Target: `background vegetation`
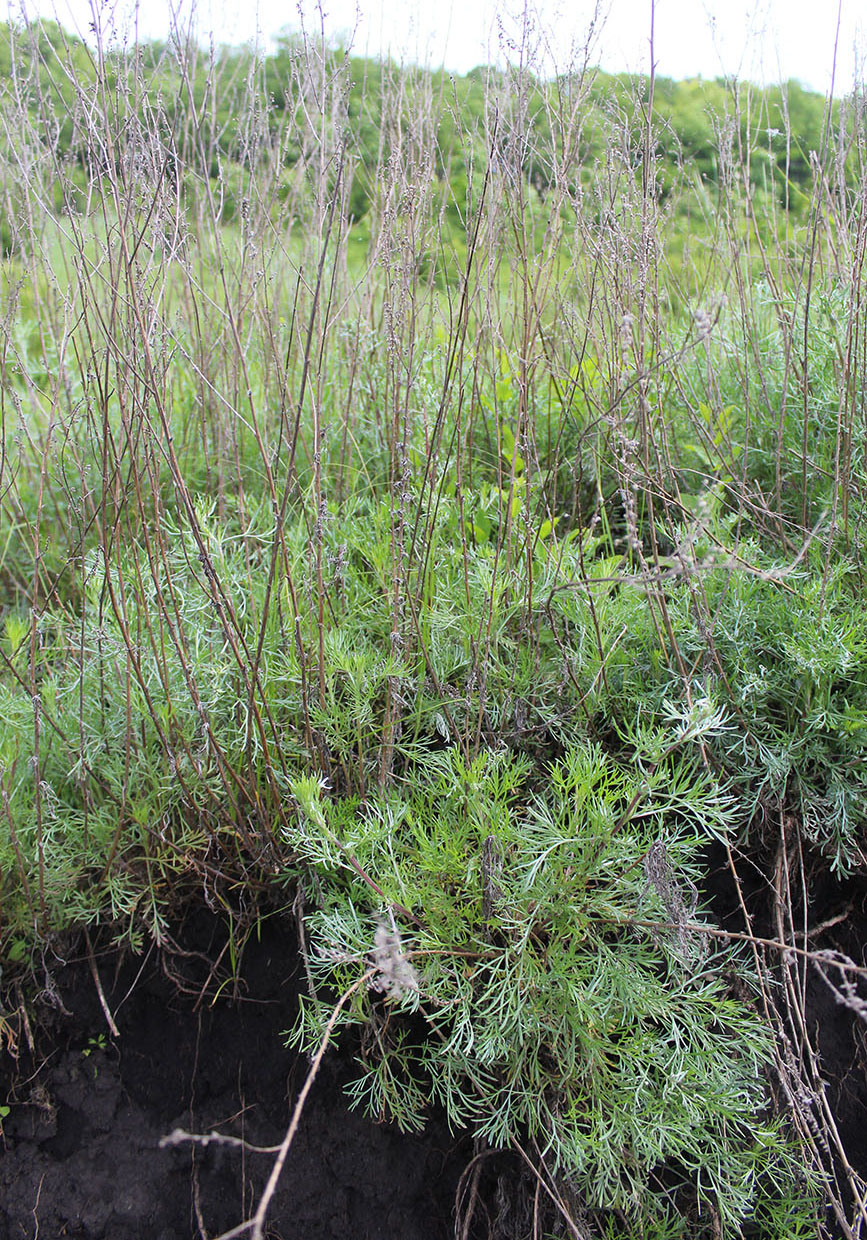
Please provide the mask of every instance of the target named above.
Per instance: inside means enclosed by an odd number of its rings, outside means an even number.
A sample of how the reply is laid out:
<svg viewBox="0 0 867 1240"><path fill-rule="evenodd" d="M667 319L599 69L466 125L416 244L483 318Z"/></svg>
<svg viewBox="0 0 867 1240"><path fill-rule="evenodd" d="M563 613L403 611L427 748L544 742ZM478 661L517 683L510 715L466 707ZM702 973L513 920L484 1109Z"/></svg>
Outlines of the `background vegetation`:
<svg viewBox="0 0 867 1240"><path fill-rule="evenodd" d="M260 917L289 906L297 919L310 992L293 1039L314 1050L342 994L336 1027L358 1066L351 1102L414 1129L436 1103L486 1147L519 1149L538 1180L534 1235L627 1237L861 1235L866 1190L837 1133L805 1004L807 970L818 971L860 1020L863 967L810 945L812 884L865 874L867 643L864 625L865 112L860 92L831 105L793 84L761 92L745 83L625 79L595 71L580 53L554 79L539 78L530 31L509 70L478 69L464 78L353 58L340 49L285 37L272 56L180 44L90 48L51 25L2 28L0 418L0 938L5 980L44 979L47 947L61 931L106 926L134 952L149 939L170 948L173 916L191 898L225 911L234 949L214 976L230 975ZM710 857L722 857L744 930L723 931L708 906ZM745 897L760 875L767 919Z"/></svg>

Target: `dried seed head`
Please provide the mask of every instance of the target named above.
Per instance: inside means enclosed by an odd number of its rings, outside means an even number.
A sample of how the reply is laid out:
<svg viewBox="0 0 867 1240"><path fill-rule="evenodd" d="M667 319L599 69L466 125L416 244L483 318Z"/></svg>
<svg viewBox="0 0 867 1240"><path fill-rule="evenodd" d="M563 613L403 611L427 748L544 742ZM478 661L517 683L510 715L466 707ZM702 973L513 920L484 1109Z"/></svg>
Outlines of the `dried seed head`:
<svg viewBox="0 0 867 1240"><path fill-rule="evenodd" d="M371 988L386 994L389 998L399 999L409 992L415 992L420 988L417 974L405 953L397 931L380 922L377 926L374 937L373 962L378 973L371 984Z"/></svg>

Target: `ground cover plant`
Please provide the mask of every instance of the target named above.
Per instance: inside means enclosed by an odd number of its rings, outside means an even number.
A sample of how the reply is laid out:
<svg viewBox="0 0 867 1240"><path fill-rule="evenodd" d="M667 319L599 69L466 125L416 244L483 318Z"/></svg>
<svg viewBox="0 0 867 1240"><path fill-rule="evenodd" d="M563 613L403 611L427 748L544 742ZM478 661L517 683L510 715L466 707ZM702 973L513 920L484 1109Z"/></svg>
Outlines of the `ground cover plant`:
<svg viewBox="0 0 867 1240"><path fill-rule="evenodd" d="M818 976L854 1024L863 1019L863 963L814 942L813 886L864 881L867 648L864 625L864 113L860 93L830 105L800 89L611 78L592 69L592 46L543 76L541 32L520 29L510 70L479 69L465 79L360 60L315 38L284 39L273 56L202 51L179 30L168 46L83 45L54 25L3 28L2 321L0 364L0 949L7 992L18 994L59 932L109 931L126 952L169 942L173 918L192 899L222 911L232 930L232 970L258 921L279 906L298 919L309 992L287 1037L319 1061L330 1043L357 1062L347 1104L414 1131L437 1109L486 1149L517 1150L537 1186L528 1234L615 1237L861 1235L866 1188L836 1123L805 1004L808 974ZM709 857L722 857L736 929L713 910ZM1 1014L0 1033L27 1019L24 998ZM465 1195L457 1234L480 1226ZM262 1235L266 1198L247 1229Z"/></svg>

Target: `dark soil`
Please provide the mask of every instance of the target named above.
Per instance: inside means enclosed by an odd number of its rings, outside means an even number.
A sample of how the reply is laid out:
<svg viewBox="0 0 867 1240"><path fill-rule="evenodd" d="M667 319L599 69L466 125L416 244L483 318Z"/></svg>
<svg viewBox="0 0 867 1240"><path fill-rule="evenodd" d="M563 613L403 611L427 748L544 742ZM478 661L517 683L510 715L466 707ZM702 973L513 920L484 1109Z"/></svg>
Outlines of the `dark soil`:
<svg viewBox="0 0 867 1240"><path fill-rule="evenodd" d="M285 1048L283 1032L291 1027L297 1010L298 960L293 922L274 917L246 945L236 994L228 985L217 999L210 965L225 945L225 933L218 919L198 914L177 932L177 948L142 957L93 950L102 986L121 1035L113 1039L99 1001L88 950L82 943L63 960L46 958L46 989L31 1009L31 1049L22 1035L16 1061L7 1054L0 1078L0 1099L11 1107L3 1122L0 1161L0 1240L185 1240L215 1237L251 1216L273 1162L273 1156L222 1146L160 1148L160 1139L178 1128L199 1134L217 1129L259 1146L279 1145L308 1069L308 1061ZM441 1119L433 1118L422 1136L408 1136L347 1110L339 1054L328 1051L314 1085L269 1214L268 1236L285 1240L434 1240L454 1236L453 1214L459 1177L473 1153L469 1142L452 1139Z"/></svg>

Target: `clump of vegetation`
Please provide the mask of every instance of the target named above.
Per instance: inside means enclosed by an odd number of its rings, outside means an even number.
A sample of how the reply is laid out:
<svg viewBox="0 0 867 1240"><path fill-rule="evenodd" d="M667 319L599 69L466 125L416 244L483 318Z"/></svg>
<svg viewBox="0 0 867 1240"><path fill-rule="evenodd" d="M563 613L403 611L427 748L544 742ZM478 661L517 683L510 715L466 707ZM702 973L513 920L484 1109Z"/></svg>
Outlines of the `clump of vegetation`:
<svg viewBox="0 0 867 1240"><path fill-rule="evenodd" d="M827 1235L826 1203L846 1236L863 1216L865 1189L823 1104L821 1069L802 1003L812 952L792 894L815 873L864 874L867 645L862 634L865 470L859 422L862 389L863 123L860 95L829 105L794 86L762 92L733 83L639 81L592 72L586 53L546 81L526 65L459 78L354 59L342 50L286 38L271 57L187 45L89 48L51 25L2 28L2 107L11 142L0 157L3 320L0 326L0 950L6 977L19 978L57 932L104 925L133 950L165 938L182 901L203 897L244 933L262 909L290 900L301 917L310 992L292 1039L311 1052L335 1031L358 1065L349 1101L414 1130L435 1104L491 1147L517 1149L540 1184L552 1233L611 1238ZM725 855L744 930L723 930L709 908L705 869L712 846ZM775 895L773 927L757 934L739 881L763 867Z"/></svg>
<svg viewBox="0 0 867 1240"><path fill-rule="evenodd" d="M715 953L695 919L702 831L725 822L725 798L688 763L667 760L646 775L615 766L598 746L573 747L543 775L548 787L529 794L530 762L484 750L469 764L453 749L424 764L422 781L411 795L325 805L310 780L295 787L303 817L291 843L324 876L330 895L310 918L314 993L334 983L346 990L366 967L384 894L390 908L405 909L402 948L414 965L413 983L396 986L388 1003L363 990L342 1019L365 1029L351 1099L376 1115L419 1129L432 1101L442 1101L453 1124L469 1125L496 1149L529 1140L552 1175L565 1177L586 1207L619 1212L638 1233L670 1221L670 1202L685 1193L706 1225L715 1217L731 1232L765 1195L763 1177L771 1166L779 1182L791 1181L798 1162L773 1124L761 1119L765 1101L763 1070L773 1057L769 1034L755 1014L729 996L722 969L737 966L729 953ZM297 1036L312 1051L333 1005L315 997L305 1008ZM354 871L334 848L336 840L377 884L365 893ZM671 1177L666 1191L654 1196L663 1166ZM393 1010L424 1015L422 1028Z"/></svg>

